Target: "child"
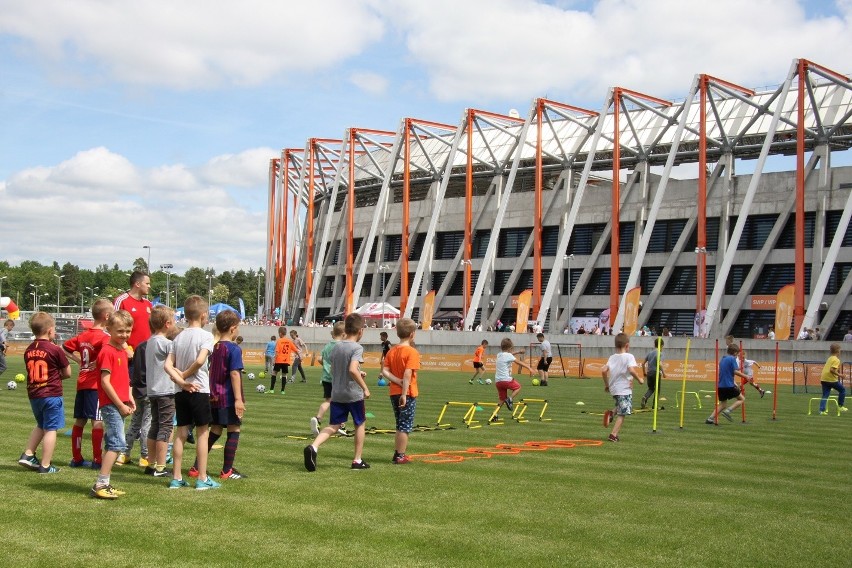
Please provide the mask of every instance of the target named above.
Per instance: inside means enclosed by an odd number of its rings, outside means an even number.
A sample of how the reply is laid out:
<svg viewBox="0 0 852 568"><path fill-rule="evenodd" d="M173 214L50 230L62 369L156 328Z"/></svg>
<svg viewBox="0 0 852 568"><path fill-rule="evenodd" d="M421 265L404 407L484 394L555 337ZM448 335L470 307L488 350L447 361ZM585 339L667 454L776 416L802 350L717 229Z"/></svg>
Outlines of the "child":
<svg viewBox="0 0 852 568"><path fill-rule="evenodd" d="M744 396L740 390L735 384L735 375L748 381L748 376L739 371L736 357L739 353L739 349L734 343L730 343L727 348L727 354L721 358L719 365L718 392L718 398L720 402L731 400L734 401L718 413L725 417L728 421L732 421L731 412L741 405L745 400ZM716 424L718 419L717 413L718 409L717 407L704 423L709 424Z"/></svg>
<svg viewBox="0 0 852 568"><path fill-rule="evenodd" d="M178 489L189 485L183 480L181 470L184 446L187 441L190 427L195 426L196 453L198 476L195 486L197 490L217 489L222 486L207 475L207 468L209 425L211 422L210 393L207 358L213 350L213 335L202 328L208 321L208 303L199 295L192 295L185 300L184 311L188 326L172 341L172 348L164 366L165 370L178 385L183 381L197 386L197 391L183 390L175 395L175 411L177 419L178 432L174 442L172 454L174 469L169 489Z"/></svg>
<svg viewBox="0 0 852 568"><path fill-rule="evenodd" d="M274 365L276 342L275 336L271 336L269 342L267 342L265 352L265 366L264 370L267 374L271 371Z"/></svg>
<svg viewBox="0 0 852 568"><path fill-rule="evenodd" d="M632 414L632 381L634 377L641 384L645 383L638 373L639 367L634 357L629 351L629 338L625 333L620 333L615 336L615 353L609 357L607 362L601 370L606 392L610 393L615 402L614 410L606 410L603 424L607 425L614 414L615 416L613 427L608 439L613 442L619 442L619 433L626 416Z"/></svg>
<svg viewBox="0 0 852 568"><path fill-rule="evenodd" d="M147 396L146 379L146 340L139 344L134 351L133 362L130 369L131 381L131 393L136 406L125 434L127 445L126 451L119 454L116 464L123 465L132 461L131 454L134 442L139 439L141 451L139 466L144 468L149 467L147 439L151 424L151 411L150 402Z"/></svg>
<svg viewBox="0 0 852 568"><path fill-rule="evenodd" d="M370 397L370 392L364 380L365 374L360 370L360 365L363 361L363 347L358 343L363 335L364 319L360 314L351 313L344 319L344 335L342 340L335 345L331 352L332 374L332 389L330 407L330 425L322 429L311 445L304 447L304 466L309 471L316 471L317 450L329 437L338 432L340 423L345 423L350 414L355 425L354 441L355 451L351 469L366 469L370 467L368 463L362 460L362 453L365 435L365 423L366 419L365 400Z"/></svg>
<svg viewBox="0 0 852 568"><path fill-rule="evenodd" d="M405 464L410 462L410 458L405 454L410 433L413 429L417 398L419 389L417 383L417 371L420 367L420 356L418 352L413 346L414 337L417 325L411 318L401 318L396 325L397 336L401 341L392 348L384 359L382 373L390 382L389 391L392 406L396 421L395 448L392 463L397 464Z"/></svg>
<svg viewBox="0 0 852 568"><path fill-rule="evenodd" d="M55 320L46 312L38 312L30 318L30 327L36 338L25 351L24 358L27 370L27 389L31 407L36 421L36 427L32 430L25 450L17 462L23 466L34 470L41 474L51 474L59 472L59 468L53 466L51 460L56 446L57 430L65 427L64 416L62 380L71 377L71 368L64 351L52 343L55 336ZM42 442L42 459L38 460L35 454L37 447Z"/></svg>
<svg viewBox="0 0 852 568"><path fill-rule="evenodd" d="M552 348L550 342L545 339L545 335L539 332L536 336L540 344L541 356L537 368L540 380L540 386L548 386L549 368L552 362Z"/></svg>
<svg viewBox="0 0 852 568"><path fill-rule="evenodd" d="M388 337L388 333L383 331L384 332L380 332L380 343L381 347L380 364L380 369L383 369L384 365L384 360L391 348L391 344ZM379 378L382 378L382 373L380 371Z"/></svg>
<svg viewBox="0 0 852 568"><path fill-rule="evenodd" d="M656 347L647 353L644 361L643 368L644 373L647 384L647 390L642 398L641 405L642 410L646 408L648 400L652 400L655 395L657 388L657 372L661 378L667 378L662 364L662 352L664 345L664 340L658 337L657 342L660 352L660 356L658 361ZM651 404L656 404L655 399Z"/></svg>
<svg viewBox="0 0 852 568"><path fill-rule="evenodd" d="M151 427L148 431L147 439L149 464L144 473L156 477L168 477L172 472L165 470L170 439L172 435L175 415L175 399L176 387L187 392L196 392L198 387L183 380L178 381L166 372L164 366L172 347L172 340L178 330L175 325L174 310L161 304L153 308L149 322L152 335L145 343L144 360L146 371L146 392L151 408ZM141 357L136 363L142 362Z"/></svg>
<svg viewBox="0 0 852 568"><path fill-rule="evenodd" d="M218 331L220 340L214 347L210 365L210 406L212 421L207 443L208 452L222 435L223 428L227 428L227 440L225 445L223 467L219 475L220 479L242 479L247 477L232 466L239 443L241 424L245 409L245 401L242 383L243 360L241 347L233 341L239 328L240 319L236 312L227 310L217 314L215 324ZM197 467L192 467L189 472L190 477L198 475Z"/></svg>
<svg viewBox="0 0 852 568"><path fill-rule="evenodd" d="M295 347L293 363L289 382L293 383L297 370L301 374L301 383L306 383L306 377L302 365L302 360L306 352L306 344L298 335L297 330L290 330L290 337Z"/></svg>
<svg viewBox="0 0 852 568"><path fill-rule="evenodd" d="M522 361L515 358L515 355L519 355L524 353L524 349L512 352L513 344L510 338L504 338L501 342L501 353L497 354L495 365L495 385L498 391L499 400L501 405L505 404L509 411L513 410L513 400L521 388L521 385L512 378L512 362L516 363L521 367L526 369L532 373L531 367Z"/></svg>
<svg viewBox="0 0 852 568"><path fill-rule="evenodd" d="M741 381L740 389L743 390L746 384L750 384L760 393L760 397L763 398L767 391L759 386L754 379L754 366L759 370L761 366L755 361L746 358L745 350L742 355L742 369L744 374L747 375L748 379Z"/></svg>
<svg viewBox="0 0 852 568"><path fill-rule="evenodd" d="M270 388L267 392L273 394L274 392L278 371L282 372L281 395L285 394L285 390L289 369L293 354L296 350L295 344L287 337L287 331L286 327L282 326L278 330L279 339L276 341L275 354L275 360Z"/></svg>
<svg viewBox="0 0 852 568"><path fill-rule="evenodd" d="M332 339L323 348L321 352L320 361L322 368L322 373L321 382L323 389L324 400L320 405L316 416L310 419L310 426L312 432L315 436L319 434L319 426L325 413L330 407L332 388L332 378L331 353L334 347L343 337L345 333L344 321L339 321L334 324L331 331ZM337 431L341 434L348 435L342 423Z"/></svg>
<svg viewBox="0 0 852 568"><path fill-rule="evenodd" d="M845 400L846 390L841 381L842 378L847 378L840 374L840 361L839 357L841 350L840 344L835 343L830 345L830 355L826 362L821 375L822 397L819 410L821 415L827 415L827 411L826 406L829 395L832 389L837 390L838 394L838 404L840 411L845 412L849 411L845 405Z"/></svg>
<svg viewBox="0 0 852 568"><path fill-rule="evenodd" d="M92 467L100 470L102 460L103 432L103 422L98 411L98 385L100 381L100 370L97 366L97 359L103 345L109 342L109 336L106 332L105 327L108 319L114 310L111 302L106 299L97 299L90 308L94 322L91 327L63 344L63 348L71 359L80 366L73 415L75 420L71 433L72 459L69 464L72 467ZM88 461L83 458L81 449L84 427L90 419L92 424L91 439L93 461Z"/></svg>
<svg viewBox="0 0 852 568"><path fill-rule="evenodd" d="M130 393L129 356L127 342L131 335L134 322L133 316L125 310L119 309L110 315L106 328L110 336L109 342L102 347L97 361L101 376L98 392L100 412L104 423L105 445L106 450L98 476L90 492L91 496L103 499L116 499L125 493L111 486L110 479L111 471L120 453L126 450L124 426L124 418L135 410L135 403Z"/></svg>
<svg viewBox="0 0 852 568"><path fill-rule="evenodd" d="M483 384L482 376L484 375L484 368L483 357L488 344L488 340L482 340L481 344L476 349L473 356L473 366L475 370L474 374L469 381L469 384L473 384L475 379L477 379L479 384Z"/></svg>
<svg viewBox="0 0 852 568"><path fill-rule="evenodd" d="M8 318L4 323L2 328L0 328L0 376L7 370L7 366L5 353L9 336L15 325L14 321Z"/></svg>

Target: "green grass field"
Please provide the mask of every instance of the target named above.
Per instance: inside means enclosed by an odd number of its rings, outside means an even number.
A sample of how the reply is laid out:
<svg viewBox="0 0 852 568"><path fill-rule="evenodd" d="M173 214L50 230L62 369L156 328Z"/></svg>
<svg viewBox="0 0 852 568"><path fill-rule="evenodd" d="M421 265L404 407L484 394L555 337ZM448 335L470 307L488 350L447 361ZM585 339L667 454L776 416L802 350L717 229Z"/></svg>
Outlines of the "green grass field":
<svg viewBox="0 0 852 568"><path fill-rule="evenodd" d="M808 395L792 395L788 386L779 389L778 419L771 421L771 397L761 400L749 391L748 423L703 424L713 400L704 398L702 411L687 406L685 428L679 429L673 382L665 382L657 434L651 432L651 412L628 417L618 443L529 451L455 463L392 465L393 435L368 435L364 455L372 469L351 472L352 439L334 438L320 449L316 473L304 471L302 449L309 441L309 421L321 399L318 367L308 369L309 384L289 384L286 395L255 393L256 381L247 381L247 410L236 466L250 478L225 482L219 491L167 490L167 481L146 477L135 464L115 469L112 483L128 493L118 501L100 501L87 496L96 473L69 469L70 438L61 433L54 463L63 467L57 475L39 476L15 463L34 424L24 386L9 392L4 384L23 368L20 357L12 357L0 391L2 499L0 505L3 566L159 565L164 566L658 566L763 566L848 565L851 507L846 499L852 456L849 416L806 416ZM460 428L412 433L409 452L414 454L550 440L606 440L600 414L610 403L600 380L552 379L549 388L533 387L525 376L521 396L548 398L550 422L538 422L536 408L528 410L529 423L466 429L461 424L461 409L444 418ZM496 391L492 386L467 384L467 373L421 373L416 423L433 426L444 401L495 401ZM393 417L385 388L375 386L368 404L368 426L392 430ZM70 428L75 382L66 382L66 422ZM211 452L211 470L221 468L221 449Z"/></svg>

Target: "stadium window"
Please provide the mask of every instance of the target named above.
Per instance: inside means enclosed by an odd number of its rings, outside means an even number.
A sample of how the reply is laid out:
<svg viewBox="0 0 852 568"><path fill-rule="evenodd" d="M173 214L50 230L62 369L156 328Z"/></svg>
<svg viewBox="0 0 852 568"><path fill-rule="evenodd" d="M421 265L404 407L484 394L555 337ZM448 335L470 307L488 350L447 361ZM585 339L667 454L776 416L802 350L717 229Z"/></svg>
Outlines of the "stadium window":
<svg viewBox="0 0 852 568"><path fill-rule="evenodd" d="M531 227L524 227L520 228L511 228L501 230L498 243L498 251L497 256L500 258L517 258L521 256L527 241L532 231Z"/></svg>

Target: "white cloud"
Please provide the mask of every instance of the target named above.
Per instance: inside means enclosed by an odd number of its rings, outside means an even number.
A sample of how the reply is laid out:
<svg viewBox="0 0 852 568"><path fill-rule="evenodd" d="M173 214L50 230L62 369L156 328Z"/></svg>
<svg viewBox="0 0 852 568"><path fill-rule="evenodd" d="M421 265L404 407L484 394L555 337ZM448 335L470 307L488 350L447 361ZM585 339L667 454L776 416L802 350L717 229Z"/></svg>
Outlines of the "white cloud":
<svg viewBox="0 0 852 568"><path fill-rule="evenodd" d="M66 64L89 63L96 72L129 84L158 85L183 89L215 87L223 85L255 85L292 72L307 72L337 64L359 53L368 45L380 39L384 32L383 22L367 1L343 0L325 0L321 2L269 2L262 0L211 3L203 0L128 2L90 0L39 2L4 1L1 5L0 32L24 39L61 68Z"/></svg>
<svg viewBox="0 0 852 568"><path fill-rule="evenodd" d="M256 185L257 170L267 171L255 164L260 156L270 156L270 148L251 149L236 155L218 156L198 167L170 164L149 168L134 167L127 159L102 147L81 152L56 166L41 166L16 173L0 186L0 200L4 205L4 232L15 237L3 258L13 264L26 260L70 262L86 267L115 263L128 268L137 257L144 256L143 243L152 246L152 265L170 261L180 272L194 265L212 265L216 270L256 268L265 265L266 213L262 208L266 202L265 183ZM255 186L251 192L244 177L248 172Z"/></svg>
<svg viewBox="0 0 852 568"><path fill-rule="evenodd" d="M386 78L376 73L365 71L357 71L350 74L350 80L355 86L364 91L371 94L378 95L384 94L387 90L389 82Z"/></svg>
<svg viewBox="0 0 852 568"><path fill-rule="evenodd" d="M850 71L847 54L852 52L852 3L845 0L836 7L843 16L806 20L802 0L749 1L719 0L710 4L699 0L600 0L590 13L528 0L472 0L462 3L446 0L426 2L407 0L404 8L391 11L391 21L402 30L412 57L428 70L431 92L441 100L511 99L558 95L568 102L602 99L610 86L622 86L661 96L684 96L695 73L707 73L748 86L776 84L784 78L793 58L804 57L842 72Z"/></svg>

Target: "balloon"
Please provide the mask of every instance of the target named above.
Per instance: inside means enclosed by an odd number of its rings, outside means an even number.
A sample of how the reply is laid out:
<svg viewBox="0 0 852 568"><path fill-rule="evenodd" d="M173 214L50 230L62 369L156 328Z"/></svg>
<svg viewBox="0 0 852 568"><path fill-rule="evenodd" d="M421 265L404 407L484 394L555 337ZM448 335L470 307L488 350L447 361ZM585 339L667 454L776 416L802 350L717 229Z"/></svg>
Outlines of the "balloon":
<svg viewBox="0 0 852 568"><path fill-rule="evenodd" d="M20 316L20 312L18 306L8 297L0 297L0 308L6 309L8 313L8 318L12 320L17 320Z"/></svg>

